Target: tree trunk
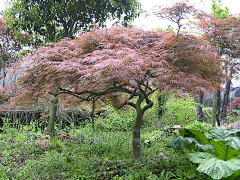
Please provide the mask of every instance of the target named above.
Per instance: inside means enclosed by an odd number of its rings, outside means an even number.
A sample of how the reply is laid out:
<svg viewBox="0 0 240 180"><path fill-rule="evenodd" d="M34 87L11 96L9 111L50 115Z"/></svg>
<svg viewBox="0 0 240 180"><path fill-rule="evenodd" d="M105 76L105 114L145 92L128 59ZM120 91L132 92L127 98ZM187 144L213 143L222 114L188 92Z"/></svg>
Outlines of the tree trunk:
<svg viewBox="0 0 240 180"><path fill-rule="evenodd" d="M220 126L220 117L219 119L220 114L221 102L221 93L219 89L216 93L217 97L217 106L216 119L217 125Z"/></svg>
<svg viewBox="0 0 240 180"><path fill-rule="evenodd" d="M57 116L56 115L57 111L58 99L59 98L55 97L51 100L50 118L49 116L49 118L48 125L44 133L44 134L52 136L54 135L54 124L56 120Z"/></svg>
<svg viewBox="0 0 240 180"><path fill-rule="evenodd" d="M198 116L198 120L199 122L203 122L204 112L203 114L202 106L199 106L198 104L197 108ZM203 105L203 93L201 93L200 92L199 97L198 103L202 105Z"/></svg>
<svg viewBox="0 0 240 180"><path fill-rule="evenodd" d="M141 148L140 144L141 144L140 134L140 130L143 123L143 112L140 111L142 110L137 110L137 115L135 124L133 130L133 151L134 159L139 159L141 155Z"/></svg>
<svg viewBox="0 0 240 180"><path fill-rule="evenodd" d="M217 93L215 92L213 92L213 100L212 115L212 126L215 127L216 125L216 121L217 107Z"/></svg>
<svg viewBox="0 0 240 180"><path fill-rule="evenodd" d="M163 126L162 119L162 118L164 111L165 96L162 95L158 97L158 109L157 113L159 114L157 114L158 124L157 122L158 127L162 128L161 127Z"/></svg>
<svg viewBox="0 0 240 180"><path fill-rule="evenodd" d="M225 89L222 105L221 116L221 120L225 123L226 123L227 107L229 103L229 96L230 90L231 80L227 80L225 88Z"/></svg>

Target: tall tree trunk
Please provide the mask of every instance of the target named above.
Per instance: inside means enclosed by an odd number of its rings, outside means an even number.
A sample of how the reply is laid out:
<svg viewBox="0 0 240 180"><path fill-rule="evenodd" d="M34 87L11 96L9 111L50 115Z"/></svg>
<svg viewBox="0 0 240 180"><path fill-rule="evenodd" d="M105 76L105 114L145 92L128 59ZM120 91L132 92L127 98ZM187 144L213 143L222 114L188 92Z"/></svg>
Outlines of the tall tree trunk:
<svg viewBox="0 0 240 180"><path fill-rule="evenodd" d="M198 116L198 120L199 122L203 122L204 114L202 108L202 106L198 105L197 108ZM203 105L203 94L202 91L199 95L199 98L197 102L202 105Z"/></svg>
<svg viewBox="0 0 240 180"><path fill-rule="evenodd" d="M215 127L216 125L216 121L217 107L217 95L216 91L214 92L213 93L213 100L212 115L212 126Z"/></svg>
<svg viewBox="0 0 240 180"><path fill-rule="evenodd" d="M227 107L229 103L229 96L230 92L231 80L227 80L225 87L225 90L223 98L221 113L221 120L225 123L226 123Z"/></svg>
<svg viewBox="0 0 240 180"><path fill-rule="evenodd" d="M140 130L143 123L143 111L142 113L141 109L137 109L137 115L135 124L133 130L133 144L132 142L133 147L133 151L134 159L139 159L141 155L141 148L140 144L141 146Z"/></svg>
<svg viewBox="0 0 240 180"><path fill-rule="evenodd" d="M220 114L221 102L221 93L219 89L216 93L217 97L217 106L216 119L217 125L220 126L220 117L219 119Z"/></svg>
<svg viewBox="0 0 240 180"><path fill-rule="evenodd" d="M158 127L160 127L161 128L163 124L162 122L162 118L164 111L165 96L163 95L162 95L158 97L158 109L157 114L158 112L157 117L157 118L158 124L157 122Z"/></svg>
<svg viewBox="0 0 240 180"><path fill-rule="evenodd" d="M58 99L59 98L55 97L51 100L50 118L49 116L49 118L48 125L44 133L44 134L52 136L54 135L54 124L57 118L56 113L57 113Z"/></svg>

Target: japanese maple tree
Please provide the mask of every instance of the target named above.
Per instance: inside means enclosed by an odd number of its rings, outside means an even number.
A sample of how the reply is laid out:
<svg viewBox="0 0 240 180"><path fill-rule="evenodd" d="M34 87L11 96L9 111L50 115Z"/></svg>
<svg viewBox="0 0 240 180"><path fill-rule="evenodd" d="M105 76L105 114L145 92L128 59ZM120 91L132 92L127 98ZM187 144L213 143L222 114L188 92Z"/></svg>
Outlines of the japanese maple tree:
<svg viewBox="0 0 240 180"><path fill-rule="evenodd" d="M173 92L182 93L190 93L194 94L212 88L215 84L220 82L223 75L220 65L219 56L215 53L215 49L210 46L204 41L192 35L179 35L177 39L173 33L165 32L145 31L137 29L130 29L119 27L113 27L110 29L99 29L89 32L81 34L81 36L73 40L65 39L59 42L50 44L46 47L41 47L31 54L25 57L25 66L20 67L22 75L17 82L18 90L11 104L15 106L34 102L38 100L38 97L48 96L49 93L55 92L54 96L72 95L78 98L82 101L97 101L105 98L112 94L119 96L125 100L118 104L118 108L128 105L135 109L137 113L135 124L133 128L133 150L134 158L137 159L141 156L140 139L140 130L143 123L143 116L146 111L154 105L150 98L154 92L159 91L164 94Z"/></svg>

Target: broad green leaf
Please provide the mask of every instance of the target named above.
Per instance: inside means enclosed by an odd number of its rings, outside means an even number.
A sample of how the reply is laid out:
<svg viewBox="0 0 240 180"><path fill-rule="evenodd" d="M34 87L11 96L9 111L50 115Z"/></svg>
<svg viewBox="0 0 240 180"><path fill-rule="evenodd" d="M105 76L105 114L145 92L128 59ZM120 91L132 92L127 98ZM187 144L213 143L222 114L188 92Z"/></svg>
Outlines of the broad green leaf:
<svg viewBox="0 0 240 180"><path fill-rule="evenodd" d="M224 140L226 140L226 144L236 150L240 150L240 139L237 137L229 137Z"/></svg>
<svg viewBox="0 0 240 180"><path fill-rule="evenodd" d="M211 153L213 150L213 146L211 144L203 145L199 143L199 142L192 138L178 138L174 140L167 145L169 147L171 147L177 150L184 150L186 149L194 151L205 151L209 150Z"/></svg>
<svg viewBox="0 0 240 180"><path fill-rule="evenodd" d="M214 155L218 158L224 160L229 160L235 158L240 155L240 151L238 150L236 150L226 144L226 141L222 140L223 141L216 141L212 140L210 141L213 146L215 150L215 151Z"/></svg>
<svg viewBox="0 0 240 180"><path fill-rule="evenodd" d="M203 133L198 130L188 129L184 129L179 131L182 136L185 137L189 137L197 139L200 143L206 145L204 144L208 144L210 143L206 136L205 137L204 133Z"/></svg>
<svg viewBox="0 0 240 180"><path fill-rule="evenodd" d="M230 161L224 161L216 158L212 158L205 161L201 161L201 162L198 168L197 169L198 171L206 174L210 176L214 179L221 179L225 177L231 176L231 175L236 172L240 169L240 165L239 167L240 160L236 159L228 160Z"/></svg>
<svg viewBox="0 0 240 180"><path fill-rule="evenodd" d="M210 131L211 134L213 139L216 141L222 140L226 140L226 138L232 137L236 136L236 132L234 131L229 130L225 128L220 127L216 127L218 128L215 128L211 130Z"/></svg>
<svg viewBox="0 0 240 180"><path fill-rule="evenodd" d="M167 147L171 147L177 150L182 150L186 149L191 150L195 150L195 144L192 138L177 138L171 142L167 145Z"/></svg>
<svg viewBox="0 0 240 180"><path fill-rule="evenodd" d="M212 154L204 152L197 152L195 153L190 153L187 155L190 161L192 161L194 163L202 163L206 161L207 160L212 159L210 158L214 158L216 157Z"/></svg>
<svg viewBox="0 0 240 180"><path fill-rule="evenodd" d="M239 180L240 176L240 170L238 170L238 171L234 173L230 176L226 178L223 179L225 180Z"/></svg>

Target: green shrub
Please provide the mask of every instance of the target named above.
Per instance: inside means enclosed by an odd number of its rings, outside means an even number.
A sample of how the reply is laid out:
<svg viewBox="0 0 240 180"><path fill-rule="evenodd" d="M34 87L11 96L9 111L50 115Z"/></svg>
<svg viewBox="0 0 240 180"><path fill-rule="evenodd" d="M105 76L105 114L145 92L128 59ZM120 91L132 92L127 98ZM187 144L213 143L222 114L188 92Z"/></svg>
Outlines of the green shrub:
<svg viewBox="0 0 240 180"><path fill-rule="evenodd" d="M226 118L228 123L234 123L238 121L240 121L239 110L234 110L236 109L232 110L227 113L227 117Z"/></svg>
<svg viewBox="0 0 240 180"><path fill-rule="evenodd" d="M178 98L174 96L170 96L166 101L164 109L165 109L164 114L162 118L162 122L163 126L170 125L180 125L184 126L197 120L198 119L197 110L196 111L197 104L194 99L195 98L190 97L182 98Z"/></svg>
<svg viewBox="0 0 240 180"><path fill-rule="evenodd" d="M136 115L135 110L129 109L131 110L117 110L115 109L111 106L107 106L105 114L101 116L104 116L104 118L98 117L100 118L96 118L96 128L97 130L108 131L127 131L132 130L133 125L135 121Z"/></svg>
<svg viewBox="0 0 240 180"><path fill-rule="evenodd" d="M212 129L213 127L212 128L211 124L204 123L204 122L195 121L185 126L187 129L199 130L200 131L204 133L205 133Z"/></svg>
<svg viewBox="0 0 240 180"><path fill-rule="evenodd" d="M203 107L204 118L204 122L211 123L212 123L212 107Z"/></svg>

